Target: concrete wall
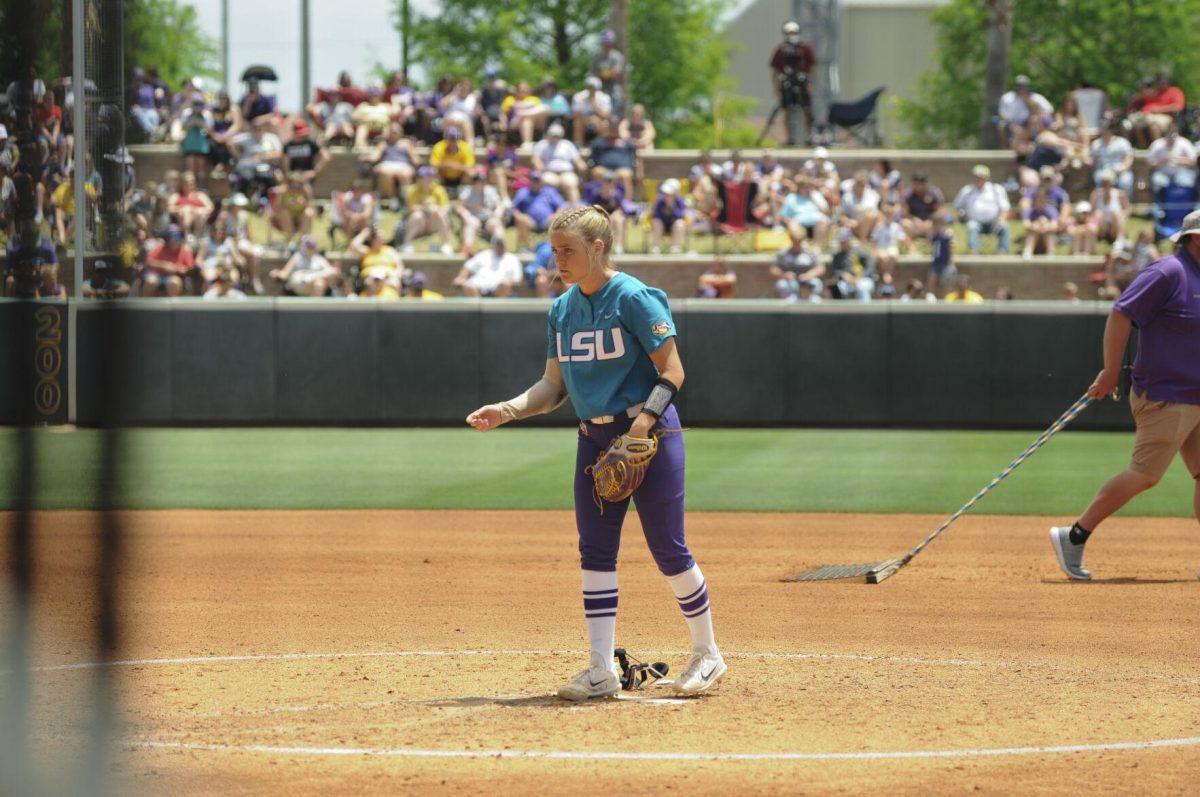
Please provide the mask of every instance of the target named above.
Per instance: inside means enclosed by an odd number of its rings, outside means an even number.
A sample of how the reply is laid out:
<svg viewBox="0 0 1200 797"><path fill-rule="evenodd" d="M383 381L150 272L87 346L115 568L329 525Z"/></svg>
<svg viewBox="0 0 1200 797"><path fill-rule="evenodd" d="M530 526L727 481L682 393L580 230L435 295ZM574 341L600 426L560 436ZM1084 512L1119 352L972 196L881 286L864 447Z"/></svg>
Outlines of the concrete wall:
<svg viewBox="0 0 1200 797"><path fill-rule="evenodd" d="M77 309L79 423L313 425L456 424L479 403L515 395L538 378L544 365L546 302L535 300L410 305L261 300L215 306L195 300L141 301ZM976 307L901 305L799 307L751 302L680 301L673 303L688 382L679 398L681 414L688 425L800 425L1043 428L1079 396L1100 366L1100 338L1106 315L1104 307L995 305ZM1107 402L1085 414L1081 425L1095 428L1128 428L1127 408ZM0 325L28 305L0 302ZM574 423L570 411L562 409L539 423ZM106 386L117 389L107 414L99 400ZM0 405L0 422L11 423L16 407Z"/></svg>
<svg viewBox="0 0 1200 797"><path fill-rule="evenodd" d="M1101 257L1037 257L1027 262L1018 256L980 256L960 255L956 259L960 272L971 275L972 287L990 299L1000 287L1008 287L1022 300L1054 300L1060 298L1063 282L1076 282L1085 298L1091 295L1089 276L1102 268ZM616 258L617 267L666 292L671 298L690 298L696 295L698 278L714 263L711 254L694 257L670 255L654 256L632 253ZM743 299L774 299L773 282L769 272L773 253L727 255L725 260L738 276L737 297ZM460 291L451 284L463 264L463 257L418 253L403 257L406 267L427 274L429 287L449 297L459 296ZM916 255L901 257L894 277L899 286L911 279L926 280L928 257ZM357 269L357 259L335 252L328 257L349 276ZM283 256L269 253L262 260L263 272L284 266ZM74 290L74 269L65 269L61 274L70 296ZM269 296L282 295L282 284L266 279L264 286ZM532 290L523 286L518 295L533 296ZM126 280L133 279L132 271L119 275ZM750 247L750 237L745 237L745 248Z"/></svg>
<svg viewBox="0 0 1200 797"><path fill-rule="evenodd" d="M970 180L970 171L975 164L988 165L995 180L1001 182L1017 172L1014 153L1004 150L953 150L841 149L833 151L832 157L842 173L847 176L860 169L869 169L878 159L886 158L907 177L917 170L926 172L931 182L951 197ZM161 145L131 146L138 181L159 180L168 169L184 169L184 162L177 147ZM347 189L357 174L357 155L346 147L333 149L333 160L316 180L314 191L317 199L328 199L332 191ZM648 154L643 158L644 176L650 180L687 177L699 154L697 150L658 150ZM777 150L780 162L788 169L796 169L812 154L810 149ZM1143 153L1138 153L1134 169L1143 180L1148 174ZM228 184L223 182L208 186L214 196L223 198L228 192ZM762 150L747 149L742 152L748 159L759 159ZM714 157L724 160L728 155L727 150L714 151ZM1135 196L1135 201L1148 201L1148 194L1141 192Z"/></svg>

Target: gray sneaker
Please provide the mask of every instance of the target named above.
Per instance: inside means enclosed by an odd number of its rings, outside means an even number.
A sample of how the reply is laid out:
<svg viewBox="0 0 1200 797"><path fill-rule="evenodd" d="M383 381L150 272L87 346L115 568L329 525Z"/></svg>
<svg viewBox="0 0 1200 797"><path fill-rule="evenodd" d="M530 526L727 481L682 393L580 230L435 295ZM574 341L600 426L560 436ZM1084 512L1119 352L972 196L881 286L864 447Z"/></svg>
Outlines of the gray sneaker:
<svg viewBox="0 0 1200 797"><path fill-rule="evenodd" d="M1084 548L1084 544L1075 544L1070 541L1071 526L1067 527L1052 527L1049 533L1051 545L1054 550L1061 568L1066 575L1072 579L1086 581L1092 578L1091 572L1083 568L1082 563Z"/></svg>

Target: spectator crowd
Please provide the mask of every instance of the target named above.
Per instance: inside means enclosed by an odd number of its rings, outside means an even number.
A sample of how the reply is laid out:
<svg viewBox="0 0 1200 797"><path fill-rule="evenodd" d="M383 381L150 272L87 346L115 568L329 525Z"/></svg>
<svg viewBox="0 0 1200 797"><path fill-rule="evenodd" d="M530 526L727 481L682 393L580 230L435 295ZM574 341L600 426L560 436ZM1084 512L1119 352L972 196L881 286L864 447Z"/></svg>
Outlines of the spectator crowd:
<svg viewBox="0 0 1200 797"><path fill-rule="evenodd" d="M300 112L282 112L261 77L249 76L237 98L196 78L173 91L152 68L133 70L129 86L127 129L144 140L178 145L183 168L139 184L127 151L116 155L125 171L125 251L135 279L123 285L107 261L86 289L93 295L242 297L253 294L438 299L425 275L407 268L403 259L423 248L464 261L451 286L465 296L506 297L526 290L549 296L557 289L545 233L555 212L578 203L601 205L614 220L614 253L623 254L635 229L649 254L694 255L696 242L708 234L717 250L725 238L756 232L779 244L770 268L774 294L785 301L975 299L954 261L958 252L1018 252L1027 259L1058 253L1104 257L1097 280L1107 292L1118 290L1157 253L1155 240L1197 203L1197 150L1180 129L1185 97L1166 72L1149 81L1119 112L1107 109L1090 89L1069 93L1056 107L1023 75L1001 99L995 116L1001 140L1014 151L1015 168L1003 181L979 164L965 186L937 186L922 172L904 175L886 160L847 174L821 146L795 168L786 168L769 149L755 162L734 149L724 161L704 151L684 178L646 181L642 156L654 149L657 131L643 108L623 94L625 60L607 31L583 85L561 90L551 77L534 84L489 69L480 77L444 75L427 92L410 85L403 71L361 87L344 71ZM36 103L34 151L21 151L0 123L0 223L8 239L8 259L35 252L36 273L5 277L8 295L58 295L57 254L72 245L76 218L70 81L47 86L33 76L19 85ZM738 277L723 257L716 257L695 288L702 298L735 296ZM324 197L313 186L342 146L354 152L355 176ZM1132 196L1143 188L1153 196L1157 231L1131 231ZM97 167L88 163L83 213L92 213L103 186ZM897 268L903 255L925 259L924 277L898 284ZM34 170L31 208L19 208L14 180ZM1134 147L1146 147L1150 174L1141 186L1133 171ZM22 170L31 157L41 166Z"/></svg>

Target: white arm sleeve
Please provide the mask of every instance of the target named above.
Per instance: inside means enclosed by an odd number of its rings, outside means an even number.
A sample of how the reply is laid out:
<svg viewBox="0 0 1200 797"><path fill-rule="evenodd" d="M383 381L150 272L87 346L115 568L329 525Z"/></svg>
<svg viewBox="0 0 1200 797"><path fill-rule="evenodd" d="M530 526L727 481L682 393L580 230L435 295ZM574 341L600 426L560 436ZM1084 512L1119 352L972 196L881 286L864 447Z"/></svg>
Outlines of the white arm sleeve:
<svg viewBox="0 0 1200 797"><path fill-rule="evenodd" d="M523 393L507 401L499 403L503 423L553 411L567 399L567 393L557 360L549 359L543 377Z"/></svg>

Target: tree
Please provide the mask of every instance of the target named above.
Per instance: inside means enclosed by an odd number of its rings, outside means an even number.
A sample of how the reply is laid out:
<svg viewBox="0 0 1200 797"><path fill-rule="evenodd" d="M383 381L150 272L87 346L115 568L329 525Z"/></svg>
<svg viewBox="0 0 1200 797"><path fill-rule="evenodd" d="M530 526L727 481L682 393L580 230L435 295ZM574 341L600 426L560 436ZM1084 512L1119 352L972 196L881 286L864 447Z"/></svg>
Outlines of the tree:
<svg viewBox="0 0 1200 797"><path fill-rule="evenodd" d="M415 59L431 75L479 75L488 66L496 66L509 81L527 80L534 84L551 74L563 88L580 86L599 47L599 34L610 25L608 1L600 0L442 0L436 16L418 16L413 23L412 39ZM721 20L730 0L629 0L630 40L627 54L631 101L644 104L665 145L677 144L677 139L701 146L712 144L714 98L726 87L725 73L730 52L722 36ZM727 102L724 109L745 109L745 103ZM724 120L736 127L739 118Z"/></svg>
<svg viewBox="0 0 1200 797"><path fill-rule="evenodd" d="M220 76L217 67L219 49L216 42L204 32L200 25L195 7L180 0L123 0L125 7L125 50L124 57L127 76L134 66L157 67L161 78L173 89L177 89L188 79L197 75L215 78Z"/></svg>
<svg viewBox="0 0 1200 797"><path fill-rule="evenodd" d="M411 37L414 58L431 75L480 75L487 66L495 66L513 82L522 78L536 84L545 75L552 76L563 85L579 85L587 74L600 32L608 25L608 0L443 0L434 15L418 14L413 21Z"/></svg>
<svg viewBox="0 0 1200 797"><path fill-rule="evenodd" d="M1027 73L1036 86L1057 108L1066 92L1086 84L1106 90L1111 104L1122 105L1138 85L1138 79L1168 67L1189 97L1200 87L1200 28L1195 23L1200 14L1200 0L1180 0L1168 3L1101 0L1014 0L1008 78ZM955 0L931 13L937 40L935 67L920 78L916 99L901 101L900 114L911 131L907 144L925 147L958 147L979 145L980 110L983 104L989 4L971 0Z"/></svg>
<svg viewBox="0 0 1200 797"><path fill-rule="evenodd" d="M194 6L179 0L114 0L124 4L124 56L126 81L133 66L157 66L161 77L174 89L194 75L218 77L216 68L219 52L216 42L203 32ZM0 78L11 81L17 70L15 64L34 62L42 78L48 83L72 71L72 0L0 0Z"/></svg>

